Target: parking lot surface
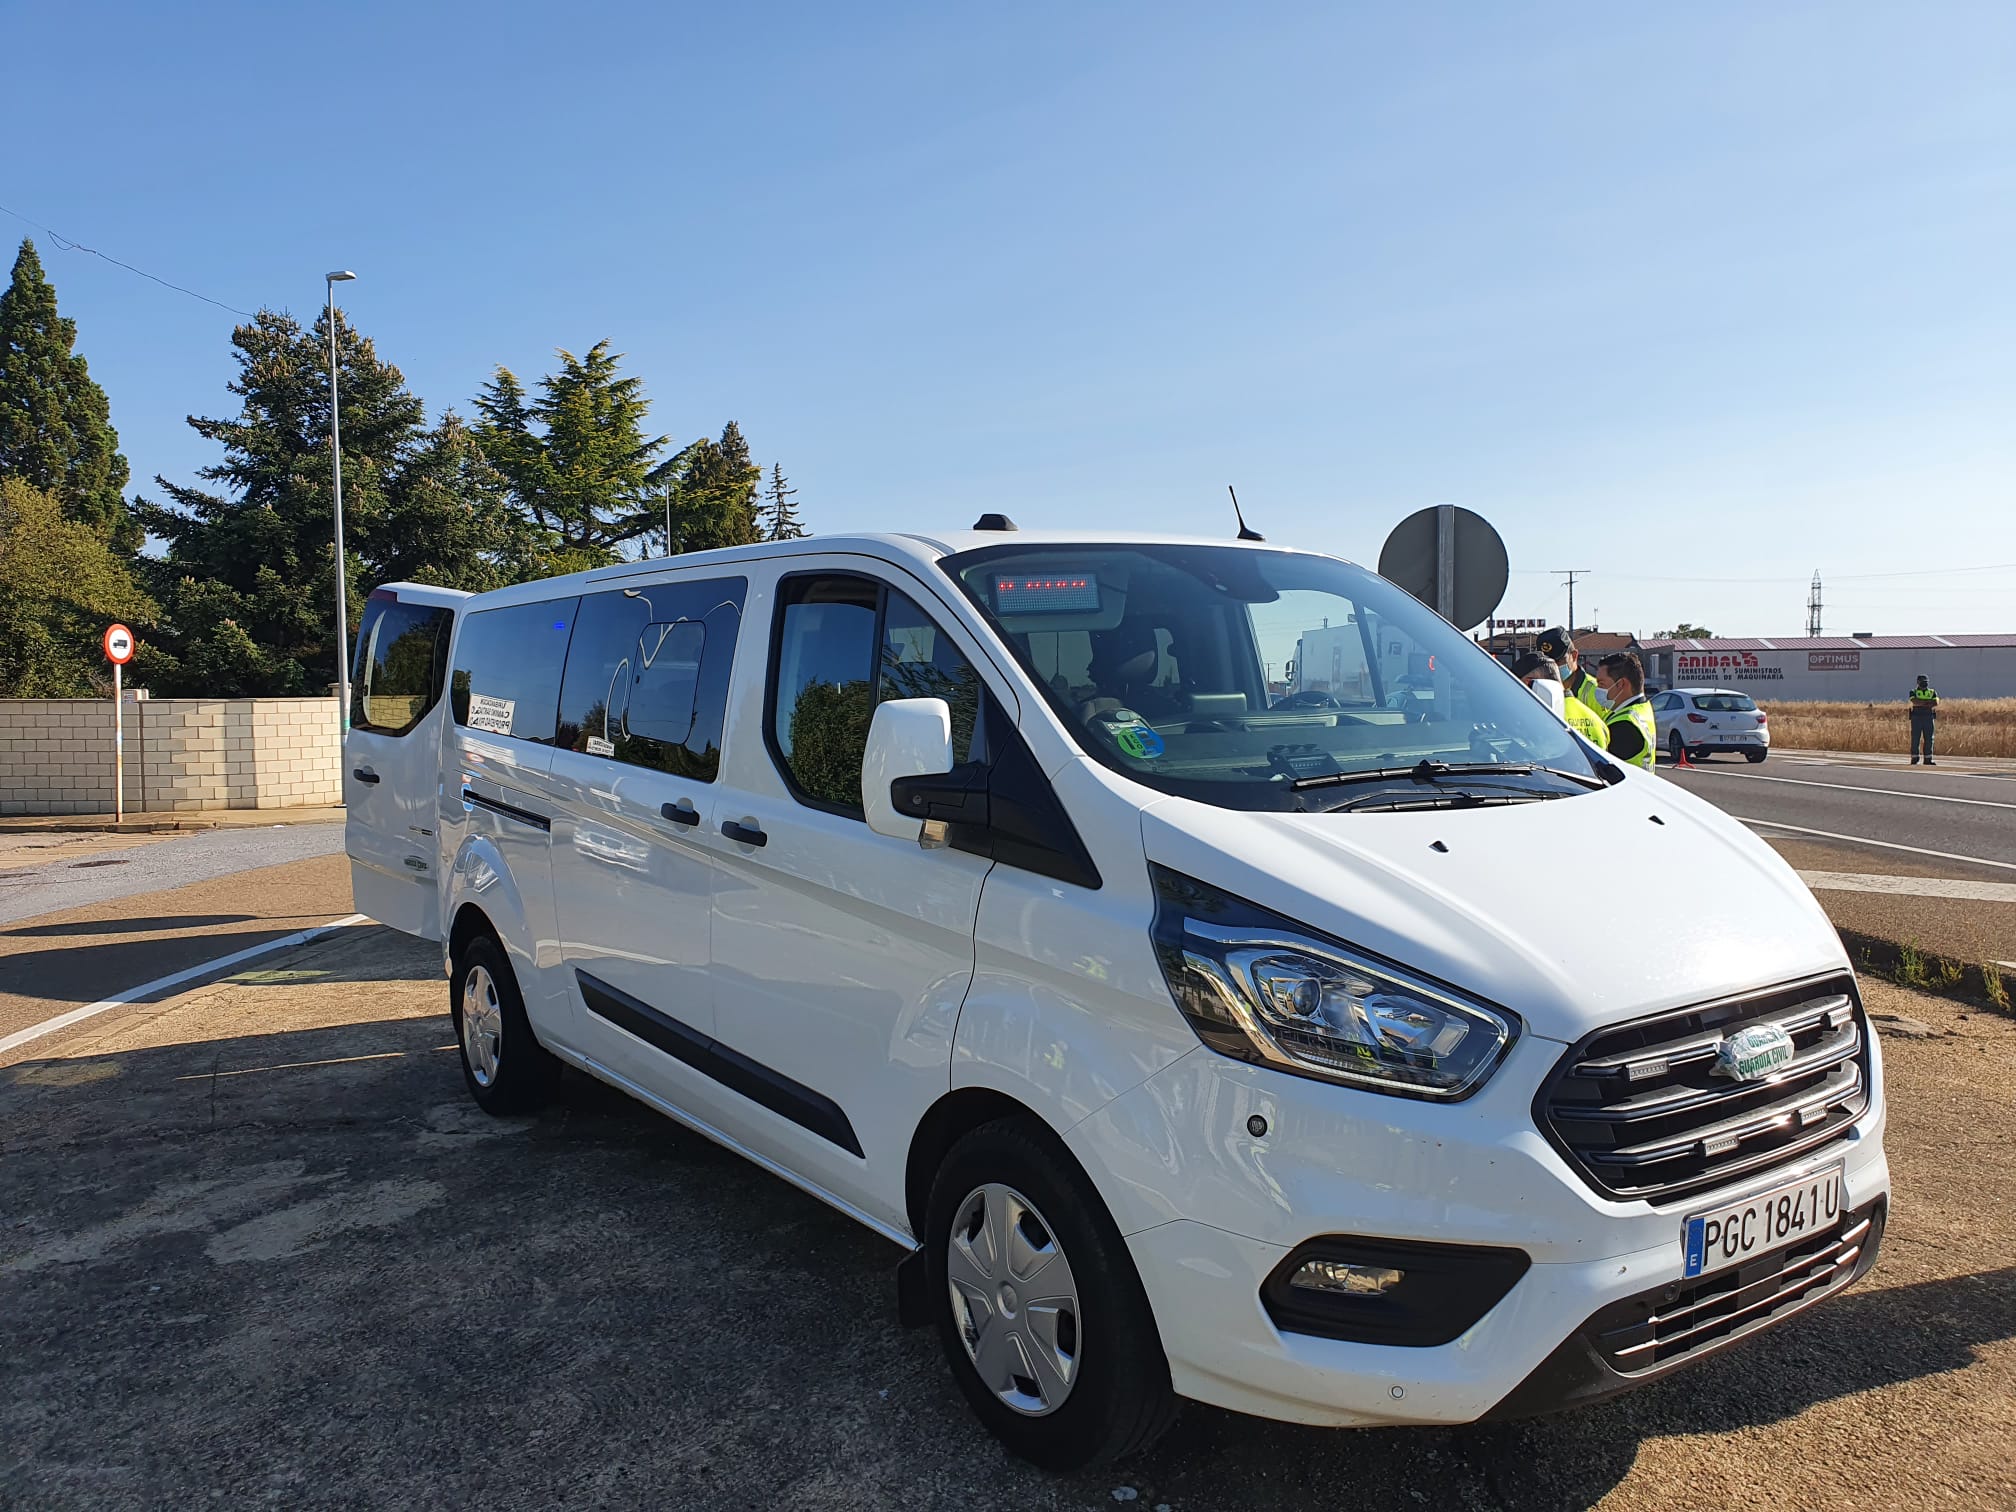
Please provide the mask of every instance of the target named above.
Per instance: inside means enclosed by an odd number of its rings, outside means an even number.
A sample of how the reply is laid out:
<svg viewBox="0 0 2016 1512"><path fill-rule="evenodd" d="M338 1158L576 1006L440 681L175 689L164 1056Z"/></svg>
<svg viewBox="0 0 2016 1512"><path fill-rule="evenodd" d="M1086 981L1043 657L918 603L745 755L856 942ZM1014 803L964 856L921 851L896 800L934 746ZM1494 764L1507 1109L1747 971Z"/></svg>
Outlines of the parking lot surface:
<svg viewBox="0 0 2016 1512"><path fill-rule="evenodd" d="M571 1078L562 1104L531 1120L486 1119L463 1093L436 950L366 925L263 959L241 974L154 1006L123 1009L18 1051L0 1071L0 1316L7 1366L0 1392L0 1505L25 1507L287 1506L990 1508L1469 1509L2016 1507L2016 1108L2016 1023L1871 984L1871 1008L1921 1019L1925 1035L1887 1039L1896 1206L1881 1265L1861 1287L1738 1351L1617 1401L1562 1418L1455 1430L1314 1431L1191 1406L1161 1446L1109 1470L1060 1479L1007 1458L969 1417L930 1335L894 1323L891 1246L813 1200L594 1083Z"/></svg>

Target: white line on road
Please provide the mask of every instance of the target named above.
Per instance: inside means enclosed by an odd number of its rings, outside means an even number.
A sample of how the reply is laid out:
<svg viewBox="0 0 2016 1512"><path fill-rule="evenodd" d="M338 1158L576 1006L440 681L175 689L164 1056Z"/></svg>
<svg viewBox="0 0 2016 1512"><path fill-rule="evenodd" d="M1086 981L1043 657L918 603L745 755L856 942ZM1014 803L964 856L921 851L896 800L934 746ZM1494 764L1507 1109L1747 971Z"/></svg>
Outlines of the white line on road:
<svg viewBox="0 0 2016 1512"><path fill-rule="evenodd" d="M2005 862L1933 850L1863 837L1791 825L1769 820L1737 815L1730 815L1747 824L1788 831L1794 833L1876 847L1897 850L1942 859L2012 871L2016 871L2016 863Z"/></svg>
<svg viewBox="0 0 2016 1512"><path fill-rule="evenodd" d="M1993 807L2003 809L2016 809L2016 803L1971 799L1960 797L1875 788L1810 780L1757 775L1732 771L1717 771L1696 767L1690 769L1711 776L1756 781L1820 787L1835 790L1967 805Z"/></svg>
<svg viewBox="0 0 2016 1512"><path fill-rule="evenodd" d="M355 914L257 945L177 971L97 1002L79 1007L0 1039L0 1056L35 1040L119 1006L126 1005L165 990L271 952L305 943L334 931L369 921L366 915Z"/></svg>
<svg viewBox="0 0 2016 1512"><path fill-rule="evenodd" d="M1800 870L1798 874L1808 887L1817 890L1833 890L1962 900L2016 903L2016 884L1908 876Z"/></svg>

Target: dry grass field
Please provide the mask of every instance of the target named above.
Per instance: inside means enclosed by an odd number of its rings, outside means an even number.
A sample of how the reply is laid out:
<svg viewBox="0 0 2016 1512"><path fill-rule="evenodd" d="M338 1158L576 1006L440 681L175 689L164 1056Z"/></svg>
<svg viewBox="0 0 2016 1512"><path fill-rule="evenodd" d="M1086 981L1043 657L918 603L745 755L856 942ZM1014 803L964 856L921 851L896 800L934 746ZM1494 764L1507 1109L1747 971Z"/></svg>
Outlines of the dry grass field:
<svg viewBox="0 0 2016 1512"><path fill-rule="evenodd" d="M1786 748L1878 752L1906 752L1909 747L1909 719L1901 698L1894 704L1819 703L1767 704L1773 746ZM1937 722L1936 749L1939 755L2016 757L2016 698L1942 701Z"/></svg>

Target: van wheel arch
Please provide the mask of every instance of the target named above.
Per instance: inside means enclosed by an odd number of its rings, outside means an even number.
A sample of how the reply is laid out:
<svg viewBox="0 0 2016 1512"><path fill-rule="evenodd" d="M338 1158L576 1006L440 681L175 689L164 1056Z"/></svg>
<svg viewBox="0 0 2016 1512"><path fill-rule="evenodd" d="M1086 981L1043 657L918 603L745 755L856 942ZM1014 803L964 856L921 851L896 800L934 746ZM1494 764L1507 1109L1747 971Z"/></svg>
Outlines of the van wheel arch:
<svg viewBox="0 0 2016 1512"><path fill-rule="evenodd" d="M913 1235L923 1237L931 1190L939 1168L952 1147L969 1132L986 1124L1007 1118L1019 1118L1040 1129L1060 1156L1076 1165L1076 1160L1044 1119L1027 1105L1006 1094L986 1088L960 1088L945 1094L926 1111L912 1136L905 1171L905 1209Z"/></svg>
<svg viewBox="0 0 2016 1512"><path fill-rule="evenodd" d="M503 939L485 913L475 903L464 903L456 914L449 936L449 958L451 975L458 971L463 954L471 940L485 936L495 941L501 950L505 949Z"/></svg>

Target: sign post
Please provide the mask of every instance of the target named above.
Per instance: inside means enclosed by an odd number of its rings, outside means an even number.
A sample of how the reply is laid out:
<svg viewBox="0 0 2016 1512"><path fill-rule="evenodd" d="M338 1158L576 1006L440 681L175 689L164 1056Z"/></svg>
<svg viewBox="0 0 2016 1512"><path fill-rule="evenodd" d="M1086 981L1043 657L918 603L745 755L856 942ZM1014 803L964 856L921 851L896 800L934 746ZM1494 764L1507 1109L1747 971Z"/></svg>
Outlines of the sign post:
<svg viewBox="0 0 2016 1512"><path fill-rule="evenodd" d="M134 636L128 627L115 623L104 632L103 643L104 653L113 666L114 690L115 774L115 824L123 823L123 666L131 659L134 649Z"/></svg>

